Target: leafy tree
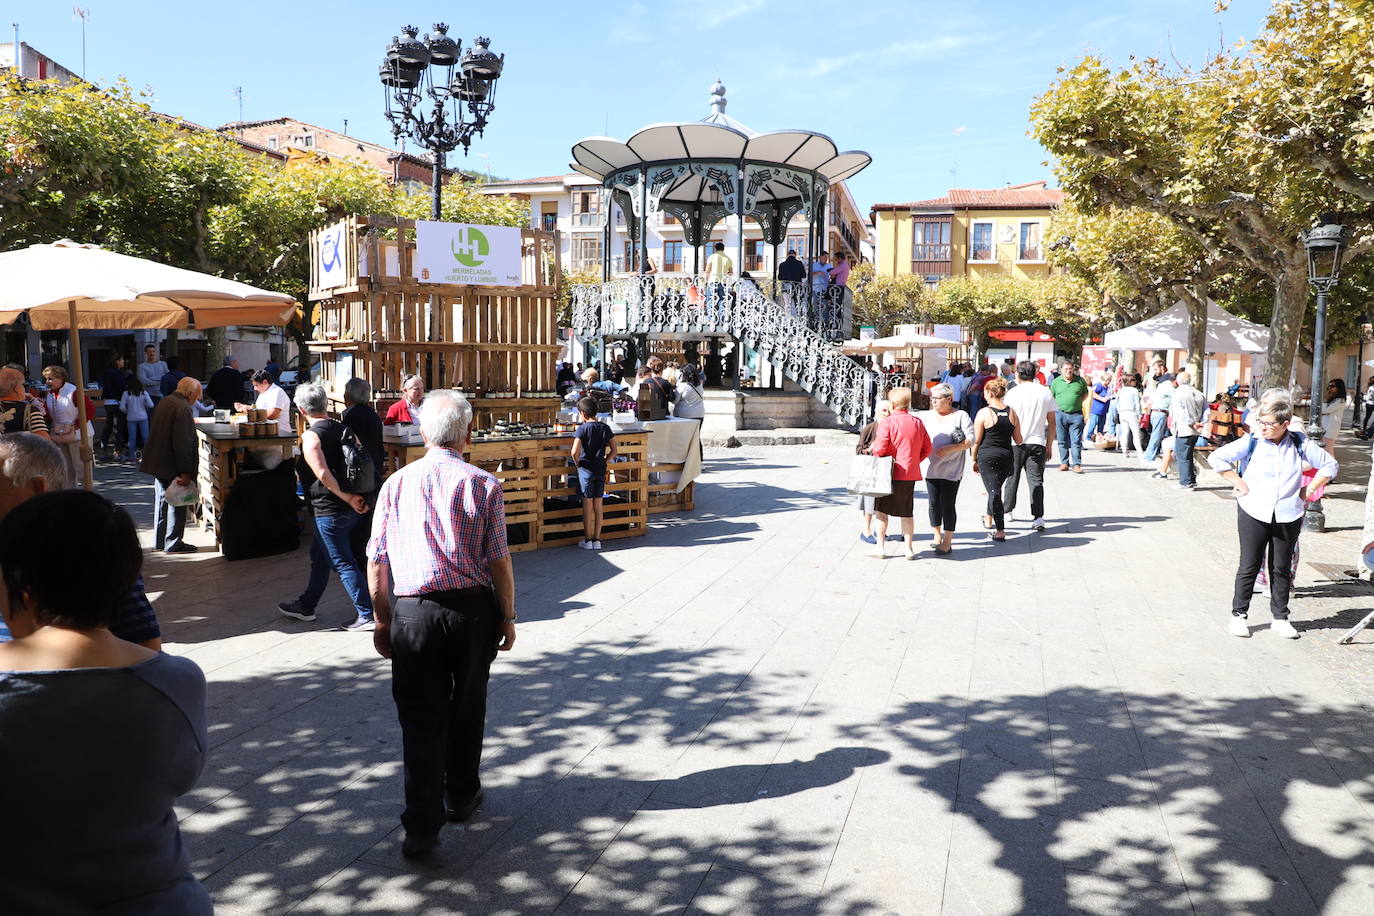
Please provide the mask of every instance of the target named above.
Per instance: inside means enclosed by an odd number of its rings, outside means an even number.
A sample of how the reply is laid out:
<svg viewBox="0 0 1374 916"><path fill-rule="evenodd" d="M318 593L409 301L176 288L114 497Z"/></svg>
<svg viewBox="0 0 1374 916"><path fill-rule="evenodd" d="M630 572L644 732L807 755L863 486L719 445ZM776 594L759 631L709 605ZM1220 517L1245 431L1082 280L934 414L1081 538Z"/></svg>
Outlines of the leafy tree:
<svg viewBox="0 0 1374 916"><path fill-rule="evenodd" d="M925 321L934 295L919 276L909 275L886 276L877 274L872 263L865 262L854 267L847 282L852 292L855 325L874 326L879 337L892 335L895 325Z"/></svg>
<svg viewBox="0 0 1374 916"><path fill-rule="evenodd" d="M1272 145L1255 136L1236 116L1236 98L1247 91L1244 56L1220 54L1200 72L1170 72L1157 60L1140 60L1116 72L1091 55L1067 71L1032 107L1033 133L1058 160L1057 172L1070 196L1087 208L1132 207L1153 211L1210 246L1219 239L1274 283L1275 293L1265 385L1286 382L1292 366L1309 295L1305 253L1298 234L1320 211L1341 209L1347 199L1331 183L1311 170L1291 168L1272 154Z"/></svg>

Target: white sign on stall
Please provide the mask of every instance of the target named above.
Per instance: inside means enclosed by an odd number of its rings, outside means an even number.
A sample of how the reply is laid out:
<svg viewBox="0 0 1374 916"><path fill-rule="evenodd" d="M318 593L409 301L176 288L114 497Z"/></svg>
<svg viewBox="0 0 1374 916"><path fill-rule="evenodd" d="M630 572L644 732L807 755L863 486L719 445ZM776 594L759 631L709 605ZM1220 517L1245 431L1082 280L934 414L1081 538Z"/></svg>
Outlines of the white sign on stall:
<svg viewBox="0 0 1374 916"><path fill-rule="evenodd" d="M319 237L318 260L318 285L322 290L344 285L346 281L345 252L345 224L341 222L321 231Z"/></svg>
<svg viewBox="0 0 1374 916"><path fill-rule="evenodd" d="M513 227L501 227L417 220L414 277L422 282L490 286L521 286L521 230Z"/></svg>

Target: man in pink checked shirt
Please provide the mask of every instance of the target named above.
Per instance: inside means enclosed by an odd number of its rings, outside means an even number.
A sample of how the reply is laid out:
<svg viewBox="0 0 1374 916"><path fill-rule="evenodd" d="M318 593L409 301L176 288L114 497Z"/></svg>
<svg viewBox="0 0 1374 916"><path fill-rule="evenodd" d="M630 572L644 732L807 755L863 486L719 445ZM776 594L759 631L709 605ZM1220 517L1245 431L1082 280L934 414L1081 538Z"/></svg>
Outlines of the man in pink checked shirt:
<svg viewBox="0 0 1374 916"><path fill-rule="evenodd" d="M508 651L515 643L514 577L507 541L501 483L492 475L464 461L461 454L468 440L473 410L462 394L442 389L425 396L420 425L429 452L387 479L377 497L372 538L368 545L368 580L375 616L374 644L379 653L392 661L393 694L402 731L406 807L400 818L406 831L401 853L411 859L427 858L439 844L439 831L445 822L465 822L481 804L483 796L479 774L490 666L498 651ZM394 610L389 602L392 590L398 596Z"/></svg>

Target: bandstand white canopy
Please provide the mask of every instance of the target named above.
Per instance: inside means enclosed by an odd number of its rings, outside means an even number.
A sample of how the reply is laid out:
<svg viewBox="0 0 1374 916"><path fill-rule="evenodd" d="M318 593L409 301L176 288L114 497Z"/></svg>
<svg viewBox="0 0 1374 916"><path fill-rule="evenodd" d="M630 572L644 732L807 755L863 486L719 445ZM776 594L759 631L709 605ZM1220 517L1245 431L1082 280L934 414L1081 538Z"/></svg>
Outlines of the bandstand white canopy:
<svg viewBox="0 0 1374 916"><path fill-rule="evenodd" d="M1107 348L1131 350L1188 350L1188 310L1186 302L1180 301L1168 309L1137 324L1104 335L1103 343ZM1267 349L1271 331L1266 327L1231 314L1209 299L1207 317L1206 351L1216 353L1264 353Z"/></svg>

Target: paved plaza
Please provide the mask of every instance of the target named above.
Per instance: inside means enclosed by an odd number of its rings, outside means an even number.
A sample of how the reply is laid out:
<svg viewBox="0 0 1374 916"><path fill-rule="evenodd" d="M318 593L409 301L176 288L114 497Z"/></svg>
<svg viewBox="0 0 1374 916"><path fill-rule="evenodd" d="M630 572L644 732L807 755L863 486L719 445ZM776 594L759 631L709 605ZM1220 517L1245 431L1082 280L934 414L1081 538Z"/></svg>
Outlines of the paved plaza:
<svg viewBox="0 0 1374 916"><path fill-rule="evenodd" d="M1337 579L1354 560L1369 469L1368 447L1345 434L1342 477L1328 502L1331 533L1305 536L1292 642L1269 636L1267 599L1256 599L1249 641L1225 634L1237 539L1230 489L1208 474L1195 494L1152 479L1135 462L1090 452L1087 475L1048 473L1048 530L1038 536L1018 521L1004 546L987 543L977 521L984 493L975 476L964 480L957 550L948 558L869 560L843 482L853 447L831 439L812 446L710 450L694 514L657 517L647 538L610 542L602 553L563 549L516 555L519 643L493 666L485 761L486 804L466 827L447 827L435 862L419 868L402 859L400 746L386 663L374 655L369 636L328 629L351 616L336 580L312 625L279 618L275 604L300 592L308 553L231 563L211 555L150 559L147 571L170 651L197 660L210 680L211 763L178 812L196 867L223 914L870 913L882 914L1115 913L1374 913L1374 631L1343 648L1334 639L1374 606L1374 590ZM102 469L104 491L141 511L145 537L149 490L137 473Z"/></svg>

